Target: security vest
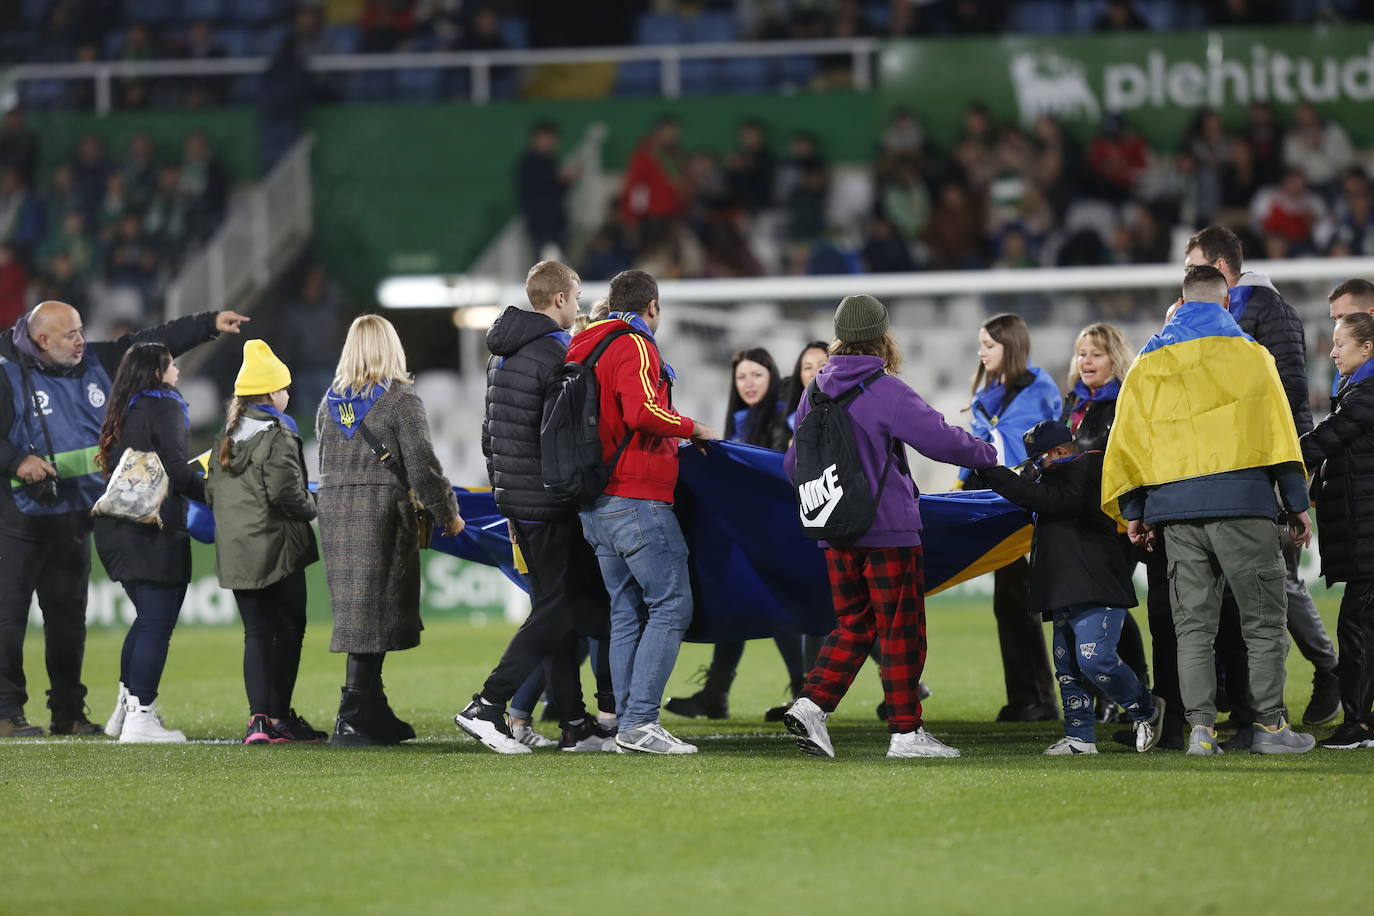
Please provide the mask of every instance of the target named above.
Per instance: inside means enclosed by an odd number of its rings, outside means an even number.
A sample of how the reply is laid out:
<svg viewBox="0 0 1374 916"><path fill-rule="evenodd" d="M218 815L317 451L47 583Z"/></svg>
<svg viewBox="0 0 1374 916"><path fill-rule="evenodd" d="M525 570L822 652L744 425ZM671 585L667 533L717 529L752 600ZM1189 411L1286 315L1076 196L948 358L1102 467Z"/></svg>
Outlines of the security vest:
<svg viewBox="0 0 1374 916"><path fill-rule="evenodd" d="M109 376L96 358L87 354L79 375L55 376L24 368L17 362L0 357L0 367L6 374L12 391L14 420L6 439L22 451L53 461L58 471L58 501L52 506L41 505L25 493L23 481L12 477L9 483L16 507L27 515L55 515L73 512L88 512L105 490L106 482L95 462L106 403L112 386ZM40 408L52 441L51 454L38 413Z"/></svg>

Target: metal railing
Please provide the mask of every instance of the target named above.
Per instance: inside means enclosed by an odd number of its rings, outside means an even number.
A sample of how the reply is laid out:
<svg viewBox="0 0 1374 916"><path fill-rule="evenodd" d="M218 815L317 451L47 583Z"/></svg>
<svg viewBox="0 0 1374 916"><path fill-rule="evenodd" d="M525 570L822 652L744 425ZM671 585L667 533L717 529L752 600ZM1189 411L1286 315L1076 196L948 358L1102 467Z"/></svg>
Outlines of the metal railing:
<svg viewBox="0 0 1374 916"><path fill-rule="evenodd" d="M313 228L313 206L311 156L314 141L312 135L305 135L287 152L264 180L232 201L226 219L207 244L186 261L177 277L169 284L166 295L166 312L169 319L200 311L229 309L262 292L310 239Z"/></svg>
<svg viewBox="0 0 1374 916"><path fill-rule="evenodd" d="M467 70L471 75L470 101L481 106L492 100L492 74L496 69L554 64L652 62L660 64L659 87L664 98L677 98L683 93L682 65L684 61L832 56L849 56L853 88L868 91L874 84L874 56L881 44L876 38L848 38L780 41L469 52L415 52L376 54L321 54L307 59L308 69L325 73L420 69ZM35 80L93 80L96 112L104 115L112 109L114 79L142 77L192 77L246 75L265 73L270 60L265 57L210 60L167 60L24 64L11 68L6 75L16 83Z"/></svg>

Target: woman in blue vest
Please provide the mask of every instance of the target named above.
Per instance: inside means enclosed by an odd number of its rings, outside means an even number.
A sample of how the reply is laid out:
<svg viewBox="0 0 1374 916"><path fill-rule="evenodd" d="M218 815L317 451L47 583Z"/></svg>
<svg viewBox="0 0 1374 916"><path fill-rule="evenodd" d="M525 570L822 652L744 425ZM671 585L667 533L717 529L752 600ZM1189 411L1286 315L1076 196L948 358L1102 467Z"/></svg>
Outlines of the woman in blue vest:
<svg viewBox="0 0 1374 916"><path fill-rule="evenodd" d="M164 727L155 704L171 638L191 576L191 550L185 524L187 498L204 501L203 479L187 460L188 407L175 387L179 372L168 349L161 344L145 343L130 348L119 365L99 441L96 463L110 474L128 449L156 453L169 479L169 492L160 509L161 525L98 516L94 526L96 549L109 577L121 584L135 606L136 618L125 639L121 657L119 705L106 728L125 743L185 743L184 733Z"/></svg>
<svg viewBox="0 0 1374 916"><path fill-rule="evenodd" d="M1056 384L1045 370L1029 365L1030 337L1026 323L1017 315L1001 314L987 320L979 330L979 365L972 382L972 433L995 446L1002 466L1014 467L1026 460L1024 433L1043 420L1059 420L1062 402ZM1057 719L1058 713L1041 618L1029 610L1029 565L1023 556L994 574L994 605L1008 701L998 714L997 721L1040 721ZM969 472L962 471L959 479L967 481Z"/></svg>
<svg viewBox="0 0 1374 916"><path fill-rule="evenodd" d="M726 414L725 440L749 444L784 452L793 436L788 423L788 406L782 395L782 381L774 359L766 349L757 347L738 351L732 359L730 392ZM728 718L728 696L745 648L743 640L715 643L710 667L705 670L702 689L690 696L669 698L664 705L669 712L686 717ZM788 671L790 692L793 699L799 694L805 674L801 633L793 628L777 631L774 638ZM764 717L769 721L780 721L786 706L767 710Z"/></svg>

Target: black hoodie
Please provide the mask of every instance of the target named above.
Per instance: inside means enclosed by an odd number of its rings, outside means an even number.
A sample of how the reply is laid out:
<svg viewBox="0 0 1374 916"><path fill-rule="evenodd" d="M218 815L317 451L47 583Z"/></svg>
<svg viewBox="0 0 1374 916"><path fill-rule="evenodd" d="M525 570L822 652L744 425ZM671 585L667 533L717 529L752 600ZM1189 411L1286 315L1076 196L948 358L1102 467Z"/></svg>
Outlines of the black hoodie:
<svg viewBox="0 0 1374 916"><path fill-rule="evenodd" d="M487 332L487 345L492 354L487 371L487 389L482 434L482 446L497 505L508 519L535 522L565 520L575 517L575 510L545 494L541 472L540 431L545 387L552 375L564 365L570 336L549 316L511 306L505 309Z"/></svg>

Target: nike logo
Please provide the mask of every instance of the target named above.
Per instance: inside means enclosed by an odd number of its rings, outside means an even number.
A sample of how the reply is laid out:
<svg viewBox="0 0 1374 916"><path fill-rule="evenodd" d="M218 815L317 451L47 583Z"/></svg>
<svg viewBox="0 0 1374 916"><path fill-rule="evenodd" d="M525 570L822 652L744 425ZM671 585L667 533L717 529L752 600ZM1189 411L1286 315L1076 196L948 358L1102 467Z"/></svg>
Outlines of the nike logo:
<svg viewBox="0 0 1374 916"><path fill-rule="evenodd" d="M837 465L831 464L816 479L804 482L798 485L800 509L800 518L803 526L819 528L824 526L844 495L844 491L837 480Z"/></svg>

